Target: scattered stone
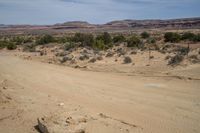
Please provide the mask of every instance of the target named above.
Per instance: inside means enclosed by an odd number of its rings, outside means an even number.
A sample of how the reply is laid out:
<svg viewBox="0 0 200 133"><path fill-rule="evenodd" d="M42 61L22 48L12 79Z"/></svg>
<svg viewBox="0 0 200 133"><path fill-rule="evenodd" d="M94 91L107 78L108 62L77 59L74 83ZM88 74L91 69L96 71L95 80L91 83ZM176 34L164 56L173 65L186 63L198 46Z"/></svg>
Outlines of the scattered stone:
<svg viewBox="0 0 200 133"><path fill-rule="evenodd" d="M114 53L109 51L106 55L106 57L111 57L115 54Z"/></svg>
<svg viewBox="0 0 200 133"><path fill-rule="evenodd" d="M133 54L133 55L137 54L137 51L133 51L129 54Z"/></svg>
<svg viewBox="0 0 200 133"><path fill-rule="evenodd" d="M87 119L85 118L79 118L78 121L80 123L86 123L87 121Z"/></svg>
<svg viewBox="0 0 200 133"><path fill-rule="evenodd" d="M82 61L90 58L89 57L87 54L86 54L82 55L78 58Z"/></svg>
<svg viewBox="0 0 200 133"><path fill-rule="evenodd" d="M169 60L168 65L175 65L179 64L184 60L184 56L178 54L176 55Z"/></svg>
<svg viewBox="0 0 200 133"><path fill-rule="evenodd" d="M60 61L62 63L66 63L64 62L69 61L73 59L73 55L67 55L63 57Z"/></svg>
<svg viewBox="0 0 200 133"><path fill-rule="evenodd" d="M124 59L124 64L128 64L132 62L132 59L128 56L127 55Z"/></svg>
<svg viewBox="0 0 200 133"><path fill-rule="evenodd" d="M41 118L39 118L37 119L38 123L38 128L41 133L49 133L48 128L47 130L46 121L45 123L44 118L39 119Z"/></svg>
<svg viewBox="0 0 200 133"><path fill-rule="evenodd" d="M61 106L64 106L64 103L60 103L57 105Z"/></svg>
<svg viewBox="0 0 200 133"><path fill-rule="evenodd" d="M89 60L89 63L93 63L96 62L96 58L93 58Z"/></svg>
<svg viewBox="0 0 200 133"><path fill-rule="evenodd" d="M54 55L59 56L65 56L71 53L68 52L66 51L63 52L57 53Z"/></svg>
<svg viewBox="0 0 200 133"><path fill-rule="evenodd" d="M165 60L166 60L173 58L169 55L168 54L165 58Z"/></svg>
<svg viewBox="0 0 200 133"><path fill-rule="evenodd" d="M44 52L42 51L40 51L40 56L43 56L44 54Z"/></svg>
<svg viewBox="0 0 200 133"><path fill-rule="evenodd" d="M103 57L101 56L99 56L95 59L99 60L103 60Z"/></svg>
<svg viewBox="0 0 200 133"><path fill-rule="evenodd" d="M153 56L148 57L151 59L152 59L155 57Z"/></svg>
<svg viewBox="0 0 200 133"><path fill-rule="evenodd" d="M79 129L74 132L76 133L85 133L85 130L83 129Z"/></svg>

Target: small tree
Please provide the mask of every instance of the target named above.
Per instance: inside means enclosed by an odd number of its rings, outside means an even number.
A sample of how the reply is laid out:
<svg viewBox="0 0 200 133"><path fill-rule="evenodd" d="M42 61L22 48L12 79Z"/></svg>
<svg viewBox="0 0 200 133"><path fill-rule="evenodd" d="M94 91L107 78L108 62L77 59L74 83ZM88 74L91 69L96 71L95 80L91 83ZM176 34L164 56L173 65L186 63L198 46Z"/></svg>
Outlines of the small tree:
<svg viewBox="0 0 200 133"><path fill-rule="evenodd" d="M146 39L150 37L150 34L145 31L146 32L142 32L141 35L141 37L144 39Z"/></svg>

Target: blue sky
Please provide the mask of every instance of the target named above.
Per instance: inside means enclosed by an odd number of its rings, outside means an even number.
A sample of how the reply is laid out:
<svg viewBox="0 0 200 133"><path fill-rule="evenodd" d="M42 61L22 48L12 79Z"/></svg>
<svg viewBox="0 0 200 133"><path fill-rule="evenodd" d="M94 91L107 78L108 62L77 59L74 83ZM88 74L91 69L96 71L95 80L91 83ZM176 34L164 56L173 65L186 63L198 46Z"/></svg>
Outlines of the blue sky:
<svg viewBox="0 0 200 133"><path fill-rule="evenodd" d="M200 17L200 0L0 0L0 24L51 24L60 23L68 21L87 21L96 24L100 24L108 22L113 20L132 19L166 19L188 17Z"/></svg>

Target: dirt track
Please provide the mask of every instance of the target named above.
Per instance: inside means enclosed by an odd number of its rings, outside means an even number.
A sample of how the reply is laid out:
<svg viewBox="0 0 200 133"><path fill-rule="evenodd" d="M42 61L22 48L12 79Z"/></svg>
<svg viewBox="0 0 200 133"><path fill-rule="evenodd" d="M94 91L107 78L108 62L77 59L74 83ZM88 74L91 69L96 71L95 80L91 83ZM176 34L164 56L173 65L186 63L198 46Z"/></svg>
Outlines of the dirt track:
<svg viewBox="0 0 200 133"><path fill-rule="evenodd" d="M37 117L48 116L54 114L64 117L63 112L71 112L75 115L86 115L93 118L93 121L89 121L85 126L85 131L91 133L133 132L148 133L196 133L200 132L200 84L199 80L186 80L174 78L151 77L135 76L126 76L121 74L83 71L76 69L33 61L28 61L20 59L16 57L3 54L0 54L0 72L1 92L10 97L9 102L0 103L0 132L4 132L8 133L37 132L34 127L37 123ZM64 103L64 106L59 106L59 103ZM200 69L195 69L198 74ZM8 89L1 89L5 86Z"/></svg>

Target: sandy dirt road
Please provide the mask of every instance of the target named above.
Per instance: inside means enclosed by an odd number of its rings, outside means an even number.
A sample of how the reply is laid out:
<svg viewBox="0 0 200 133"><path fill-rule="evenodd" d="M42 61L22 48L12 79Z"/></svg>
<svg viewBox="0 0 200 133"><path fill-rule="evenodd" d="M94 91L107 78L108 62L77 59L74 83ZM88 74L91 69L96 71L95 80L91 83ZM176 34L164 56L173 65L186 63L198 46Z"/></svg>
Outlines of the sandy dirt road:
<svg viewBox="0 0 200 133"><path fill-rule="evenodd" d="M91 118L84 126L85 132L92 133L121 133L125 132L138 133L196 133L200 132L200 80L190 80L168 77L156 77L128 76L117 73L90 72L76 69L33 61L24 60L16 57L0 53L0 80L2 97L8 98L8 102L0 102L0 132L8 133L37 132L34 127L37 123L37 119L38 117L54 115L60 115L60 117L65 117L63 113L86 116ZM195 68L197 74L200 70L200 69ZM74 125L72 129L76 128Z"/></svg>

